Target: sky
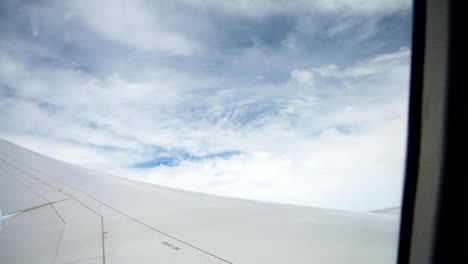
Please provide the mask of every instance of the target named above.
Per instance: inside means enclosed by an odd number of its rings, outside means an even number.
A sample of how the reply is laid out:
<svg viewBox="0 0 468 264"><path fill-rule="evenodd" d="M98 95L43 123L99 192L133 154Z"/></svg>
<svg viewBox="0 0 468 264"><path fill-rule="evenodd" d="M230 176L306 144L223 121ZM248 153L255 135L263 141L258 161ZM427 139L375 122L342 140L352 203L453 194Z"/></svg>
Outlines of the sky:
<svg viewBox="0 0 468 264"><path fill-rule="evenodd" d="M89 168L146 182L194 191L239 198L354 211L365 211L400 205L401 201L406 139L412 10L410 0L287 0L257 0L91 1L23 1L9 0L0 2L0 137L49 156Z"/></svg>

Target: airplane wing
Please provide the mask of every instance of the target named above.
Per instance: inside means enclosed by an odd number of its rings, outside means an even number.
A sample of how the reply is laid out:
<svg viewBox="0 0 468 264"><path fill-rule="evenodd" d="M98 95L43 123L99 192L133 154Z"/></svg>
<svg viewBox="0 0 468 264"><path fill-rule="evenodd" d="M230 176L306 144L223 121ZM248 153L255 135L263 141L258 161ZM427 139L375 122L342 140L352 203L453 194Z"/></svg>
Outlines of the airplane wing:
<svg viewBox="0 0 468 264"><path fill-rule="evenodd" d="M370 212L384 214L397 215L401 215L401 207L388 207L390 208L385 208L372 211Z"/></svg>
<svg viewBox="0 0 468 264"><path fill-rule="evenodd" d="M173 189L108 175L49 158L0 139L0 207L2 213L0 219L0 263L59 263L63 264L126 263L250 263L396 263L399 221L397 216L372 213L359 213L261 202L222 197Z"/></svg>

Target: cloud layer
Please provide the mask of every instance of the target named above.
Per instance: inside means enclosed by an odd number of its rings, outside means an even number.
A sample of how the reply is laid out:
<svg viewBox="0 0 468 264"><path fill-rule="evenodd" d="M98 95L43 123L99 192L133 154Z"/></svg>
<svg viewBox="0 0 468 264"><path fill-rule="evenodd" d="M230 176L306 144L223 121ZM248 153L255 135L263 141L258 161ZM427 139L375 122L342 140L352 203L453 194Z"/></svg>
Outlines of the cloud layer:
<svg viewBox="0 0 468 264"><path fill-rule="evenodd" d="M409 1L387 1L363 4L359 1L230 1L186 1L116 1L97 3L93 1L43 1L35 3L17 1L3 2L0 31L4 37L0 46L0 136L53 157L112 173L148 182L197 191L243 198L352 210L368 210L398 205L400 201L405 147L411 21Z"/></svg>

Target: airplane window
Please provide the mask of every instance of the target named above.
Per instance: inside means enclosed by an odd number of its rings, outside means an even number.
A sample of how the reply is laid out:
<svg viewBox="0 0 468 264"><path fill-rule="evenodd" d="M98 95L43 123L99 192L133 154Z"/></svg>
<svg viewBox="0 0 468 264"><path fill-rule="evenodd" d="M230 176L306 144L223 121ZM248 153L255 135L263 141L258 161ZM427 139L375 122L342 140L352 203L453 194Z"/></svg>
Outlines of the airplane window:
<svg viewBox="0 0 468 264"><path fill-rule="evenodd" d="M159 1L86 1L2 1L0 11L0 113L0 174L11 180L18 178L26 196L32 191L50 203L58 202L47 198L60 192L78 203L57 205L57 211L65 225L70 212L84 206L102 218L102 260L121 261L124 255L108 253L116 249L129 250L144 263L151 256L142 252L152 245L149 237L146 246L122 246L125 236L117 222L152 229L158 237L154 247L171 255L196 257L203 252L218 261L241 263L309 262L340 263L351 260L361 263L393 263L396 258L406 145L412 22L412 2L407 0L361 1L346 0L296 1L239 0L235 1L193 0ZM27 204L9 208L8 197L0 192L0 209L7 216L38 205ZM5 220L0 231L0 246L9 229L6 225L27 214L20 213ZM17 146L76 165L81 169L37 157ZM44 193L31 187L42 178L39 184L54 189Z"/></svg>

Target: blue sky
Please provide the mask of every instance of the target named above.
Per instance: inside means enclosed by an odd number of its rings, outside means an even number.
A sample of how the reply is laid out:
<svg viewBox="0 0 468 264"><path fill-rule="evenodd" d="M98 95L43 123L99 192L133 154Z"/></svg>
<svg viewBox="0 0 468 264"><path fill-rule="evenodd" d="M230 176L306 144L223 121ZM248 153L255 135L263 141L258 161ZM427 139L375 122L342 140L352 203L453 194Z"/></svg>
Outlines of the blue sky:
<svg viewBox="0 0 468 264"><path fill-rule="evenodd" d="M284 1L249 0L226 1L203 0L151 1L12 1L0 3L0 112L2 116L0 136L45 154L77 164L147 182L196 191L251 199L352 210L368 210L398 205L401 198L407 108L411 26L411 2L406 0L360 1L356 0Z"/></svg>

